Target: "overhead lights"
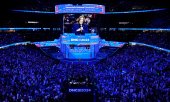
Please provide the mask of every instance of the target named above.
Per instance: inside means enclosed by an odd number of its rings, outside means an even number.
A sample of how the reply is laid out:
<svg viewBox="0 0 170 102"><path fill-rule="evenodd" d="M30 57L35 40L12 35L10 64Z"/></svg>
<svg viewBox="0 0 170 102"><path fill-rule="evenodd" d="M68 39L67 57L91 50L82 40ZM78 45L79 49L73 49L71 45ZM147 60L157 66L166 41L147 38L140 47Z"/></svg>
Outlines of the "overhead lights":
<svg viewBox="0 0 170 102"><path fill-rule="evenodd" d="M40 22L36 21L28 21L27 23L32 24L36 24Z"/></svg>

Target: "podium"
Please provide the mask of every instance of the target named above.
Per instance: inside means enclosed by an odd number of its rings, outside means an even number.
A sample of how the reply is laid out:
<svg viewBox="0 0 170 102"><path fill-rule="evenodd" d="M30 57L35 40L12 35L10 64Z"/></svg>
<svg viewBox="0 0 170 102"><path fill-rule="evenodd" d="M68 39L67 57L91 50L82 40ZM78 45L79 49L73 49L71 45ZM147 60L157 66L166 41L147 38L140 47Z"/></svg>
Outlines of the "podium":
<svg viewBox="0 0 170 102"><path fill-rule="evenodd" d="M86 33L83 35L77 35L74 33L65 33L60 37L61 45L61 50L63 54L66 59L91 59L95 58L96 53L99 51L99 45L100 37L95 33Z"/></svg>

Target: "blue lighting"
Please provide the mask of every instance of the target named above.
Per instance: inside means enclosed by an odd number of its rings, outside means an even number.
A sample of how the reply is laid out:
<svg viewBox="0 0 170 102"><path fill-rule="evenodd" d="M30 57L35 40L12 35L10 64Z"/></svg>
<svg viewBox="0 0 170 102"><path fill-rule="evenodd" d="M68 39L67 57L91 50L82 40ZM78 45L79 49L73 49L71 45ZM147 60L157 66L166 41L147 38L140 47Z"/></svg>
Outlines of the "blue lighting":
<svg viewBox="0 0 170 102"><path fill-rule="evenodd" d="M156 46L143 43L133 42L129 42L130 45L140 45L149 47L159 50L165 51L169 53L170 53L170 50L165 48L158 47Z"/></svg>
<svg viewBox="0 0 170 102"><path fill-rule="evenodd" d="M155 30L166 31L170 31L170 29L166 28L118 28L118 30L129 31L127 30L138 31L149 30L154 31ZM115 30L117 28L110 28L110 30Z"/></svg>
<svg viewBox="0 0 170 102"><path fill-rule="evenodd" d="M165 10L167 9L163 8L162 9L158 9L146 10L141 10L131 11L117 12L107 12L104 14L122 14L135 13L140 13L153 12Z"/></svg>
<svg viewBox="0 0 170 102"><path fill-rule="evenodd" d="M36 13L49 14L55 14L55 12L42 11L38 11L28 10L13 10L11 11L19 12L32 13Z"/></svg>
<svg viewBox="0 0 170 102"><path fill-rule="evenodd" d="M134 45L139 45L153 48L159 50L165 51L169 53L170 53L170 50L165 48L163 48L156 46L143 43L135 42L129 42L129 45L136 46ZM27 41L29 42L24 42L14 43L2 46L0 46L0 50L1 49L13 46L22 45L31 44L35 44L38 42L33 42ZM87 57L87 56L86 55L86 57Z"/></svg>
<svg viewBox="0 0 170 102"><path fill-rule="evenodd" d="M164 8L160 9L156 9L146 10L142 10L130 11L116 12L105 12L105 14L122 14L135 13L140 13L153 12L167 10ZM32 13L36 13L49 14L55 14L55 12L41 11L25 10L11 10L15 12L19 12Z"/></svg>
<svg viewBox="0 0 170 102"><path fill-rule="evenodd" d="M20 28L16 27L14 28L0 28L0 30L41 30L42 29L47 30L48 29L49 30L51 28L30 28L18 27Z"/></svg>

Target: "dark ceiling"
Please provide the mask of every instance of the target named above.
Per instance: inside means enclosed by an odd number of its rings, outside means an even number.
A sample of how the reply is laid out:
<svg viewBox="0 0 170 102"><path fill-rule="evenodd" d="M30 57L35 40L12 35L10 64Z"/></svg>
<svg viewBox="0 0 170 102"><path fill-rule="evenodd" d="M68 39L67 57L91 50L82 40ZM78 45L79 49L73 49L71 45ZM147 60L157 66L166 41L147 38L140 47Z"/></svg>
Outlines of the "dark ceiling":
<svg viewBox="0 0 170 102"><path fill-rule="evenodd" d="M11 11L14 10L28 10L47 11L54 12L55 5L62 4L100 4L105 5L106 9L106 12L112 11L114 12L118 12L134 10L143 10L154 9L167 8L165 12L161 12L158 14L150 13L152 14L143 15L137 14L139 15L121 15L115 16L117 15L112 16L108 16L108 19L112 18L113 20L112 25L117 19L117 22L122 21L141 22L135 25L143 24L141 23L144 22L145 24L146 25L148 21L152 21L152 19L156 21L160 21L162 20L169 23L165 24L164 25L169 27L170 21L169 4L167 0L121 0L96 0L4 0L4 2L1 2L0 5L0 26L4 26L7 25L7 27L11 21L13 24L17 24L21 25L21 26L25 24L25 21L32 20L36 20L40 22L42 23L40 24L48 24L45 22L48 22L50 26L51 24L51 22L59 22L56 17L59 17L55 15L44 15L25 13L18 13ZM107 24L111 22L106 23ZM145 20L147 21L142 21Z"/></svg>
<svg viewBox="0 0 170 102"><path fill-rule="evenodd" d="M103 1L95 0L5 0L5 1L0 3L1 12L2 11L9 11L15 9L22 9L33 10L54 11L54 6L58 4L91 4L102 4L106 6L106 9L107 11L111 9L114 11L122 11L134 9L145 9L162 8L168 8L169 4L167 0L134 0L101 0Z"/></svg>

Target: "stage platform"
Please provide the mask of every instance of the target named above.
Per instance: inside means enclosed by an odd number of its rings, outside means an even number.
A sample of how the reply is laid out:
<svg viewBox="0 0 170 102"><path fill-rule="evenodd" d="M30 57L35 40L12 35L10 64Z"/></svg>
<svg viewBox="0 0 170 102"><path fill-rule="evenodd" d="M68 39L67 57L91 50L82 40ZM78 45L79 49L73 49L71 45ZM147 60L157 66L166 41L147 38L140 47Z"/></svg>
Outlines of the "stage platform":
<svg viewBox="0 0 170 102"><path fill-rule="evenodd" d="M71 61L75 62L86 61L84 62L93 61L97 61L105 58L110 55L114 53L120 48L121 48L126 44L125 42L109 41L105 41L105 40L100 38L96 33L89 33L82 35L77 35L73 33L63 33L60 38L53 41L35 42L33 43L38 47L40 47L43 52L55 59L57 59L63 61Z"/></svg>

